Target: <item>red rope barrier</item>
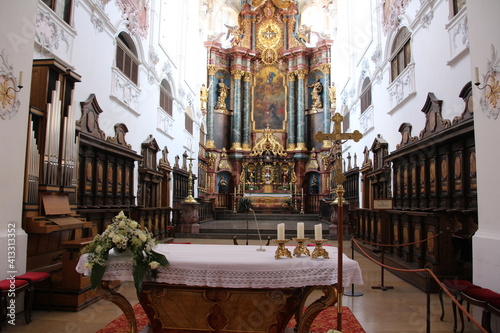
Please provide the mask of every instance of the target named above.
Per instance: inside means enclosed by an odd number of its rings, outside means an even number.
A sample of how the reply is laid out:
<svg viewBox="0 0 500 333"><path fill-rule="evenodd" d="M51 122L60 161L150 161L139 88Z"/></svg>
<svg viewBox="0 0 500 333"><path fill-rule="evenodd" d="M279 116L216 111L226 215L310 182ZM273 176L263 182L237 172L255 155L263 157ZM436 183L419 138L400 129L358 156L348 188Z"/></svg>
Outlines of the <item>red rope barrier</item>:
<svg viewBox="0 0 500 333"><path fill-rule="evenodd" d="M432 270L427 268L419 269L403 269L397 268L383 264L375 260L360 247L357 240L353 238L352 240L361 252L370 260L376 264L387 269L403 272L426 272L432 276L439 286L451 299L458 307L482 333L488 333L473 317L453 296L449 291L439 280ZM440 235L438 234L432 237Z"/></svg>
<svg viewBox="0 0 500 333"><path fill-rule="evenodd" d="M361 242L370 244L371 245L385 247L396 247L412 245L424 242L435 238L442 234L442 231L426 239L414 242L399 244L384 244L376 243L365 240L360 240Z"/></svg>

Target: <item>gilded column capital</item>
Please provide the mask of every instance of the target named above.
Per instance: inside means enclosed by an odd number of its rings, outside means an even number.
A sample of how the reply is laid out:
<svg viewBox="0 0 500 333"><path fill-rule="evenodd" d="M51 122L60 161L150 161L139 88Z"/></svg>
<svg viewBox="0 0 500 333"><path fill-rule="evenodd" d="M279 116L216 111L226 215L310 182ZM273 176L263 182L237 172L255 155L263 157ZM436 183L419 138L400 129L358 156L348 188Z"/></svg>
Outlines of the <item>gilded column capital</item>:
<svg viewBox="0 0 500 333"><path fill-rule="evenodd" d="M305 69L300 69L296 71L296 72L298 79L304 80L308 74L308 71Z"/></svg>
<svg viewBox="0 0 500 333"><path fill-rule="evenodd" d="M296 73L292 71L293 72L289 72L288 71L287 76L288 81L295 81L295 79Z"/></svg>
<svg viewBox="0 0 500 333"><path fill-rule="evenodd" d="M240 80L243 76L245 73L244 71L239 69L236 69L231 71L232 76L237 80Z"/></svg>
<svg viewBox="0 0 500 333"><path fill-rule="evenodd" d="M321 64L319 67L321 72L326 75L326 74L330 74L330 72L331 64L329 63L325 64Z"/></svg>
<svg viewBox="0 0 500 333"><path fill-rule="evenodd" d="M207 65L208 76L209 75L215 75L218 69L218 66L214 65Z"/></svg>
<svg viewBox="0 0 500 333"><path fill-rule="evenodd" d="M253 74L249 72L245 72L244 74L243 81L246 82L250 82L252 78Z"/></svg>

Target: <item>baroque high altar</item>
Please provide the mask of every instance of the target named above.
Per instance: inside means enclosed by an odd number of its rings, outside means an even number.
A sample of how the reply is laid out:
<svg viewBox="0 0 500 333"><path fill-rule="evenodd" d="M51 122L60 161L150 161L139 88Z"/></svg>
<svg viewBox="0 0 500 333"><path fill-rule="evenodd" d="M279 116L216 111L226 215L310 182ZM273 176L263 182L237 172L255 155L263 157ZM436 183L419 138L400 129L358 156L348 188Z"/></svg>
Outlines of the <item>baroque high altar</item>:
<svg viewBox="0 0 500 333"><path fill-rule="evenodd" d="M317 142L313 135L319 131L330 133L330 119L335 109L335 88L330 86L331 40L326 39L305 25L299 27L300 15L295 0L253 0L242 4L237 26L229 26L227 35L231 37L231 48L222 48L221 36L204 44L208 49L207 84L202 87L201 96L202 107L207 117L206 157L208 157L205 194L211 196L221 193L255 194L270 193L329 196L331 187L331 175L326 156L330 148L330 142ZM312 36L318 37L315 47L307 47Z"/></svg>

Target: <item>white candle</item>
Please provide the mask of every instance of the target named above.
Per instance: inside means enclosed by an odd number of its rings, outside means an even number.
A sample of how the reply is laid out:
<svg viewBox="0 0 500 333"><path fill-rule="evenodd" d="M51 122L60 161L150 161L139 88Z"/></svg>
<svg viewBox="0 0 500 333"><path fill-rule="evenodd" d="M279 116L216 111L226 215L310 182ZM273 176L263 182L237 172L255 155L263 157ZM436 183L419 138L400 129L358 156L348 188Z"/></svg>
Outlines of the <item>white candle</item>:
<svg viewBox="0 0 500 333"><path fill-rule="evenodd" d="M285 238L285 227L284 223L279 223L277 226L277 239L280 240L284 240Z"/></svg>
<svg viewBox="0 0 500 333"><path fill-rule="evenodd" d="M23 73L24 72L20 71L19 76L18 86L22 86L23 77Z"/></svg>
<svg viewBox="0 0 500 333"><path fill-rule="evenodd" d="M300 239L304 239L304 223L302 222L298 222L297 225L297 238Z"/></svg>
<svg viewBox="0 0 500 333"><path fill-rule="evenodd" d="M478 67L475 67L475 83L479 83L479 71Z"/></svg>
<svg viewBox="0 0 500 333"><path fill-rule="evenodd" d="M315 227L315 240L321 240L323 239L322 234L322 225L320 224L316 224Z"/></svg>

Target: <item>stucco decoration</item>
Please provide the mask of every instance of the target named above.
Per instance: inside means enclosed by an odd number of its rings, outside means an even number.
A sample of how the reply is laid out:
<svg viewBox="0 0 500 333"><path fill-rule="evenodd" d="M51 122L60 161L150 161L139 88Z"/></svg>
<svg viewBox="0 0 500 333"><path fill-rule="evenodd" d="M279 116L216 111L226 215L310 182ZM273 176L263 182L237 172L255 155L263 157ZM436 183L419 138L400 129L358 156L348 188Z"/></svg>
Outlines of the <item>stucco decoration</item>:
<svg viewBox="0 0 500 333"><path fill-rule="evenodd" d="M141 37L145 39L147 37L148 29L148 24L149 0L116 0L116 3L122 12L122 18L129 21L129 25L128 30L133 34L139 35Z"/></svg>
<svg viewBox="0 0 500 333"><path fill-rule="evenodd" d="M382 2L383 14L382 23L385 34L392 29L396 29L399 25L400 21L399 17L405 13L406 8L411 0L385 0Z"/></svg>
<svg viewBox="0 0 500 333"><path fill-rule="evenodd" d="M73 40L73 36L70 36L65 29L61 25L55 17L52 17L57 14L42 10L39 8L37 13L36 22L36 28L35 41L39 43L42 48L42 52L47 51L53 54L58 54L62 59L66 59Z"/></svg>
<svg viewBox="0 0 500 333"><path fill-rule="evenodd" d="M491 45L491 58L487 64L487 70L483 77L482 81L479 87L484 86L484 87L481 91L480 103L482 110L488 118L498 119L497 118L500 112L500 64L497 51L493 45Z"/></svg>
<svg viewBox="0 0 500 333"><path fill-rule="evenodd" d="M20 106L20 102L17 96L17 92L16 92L18 84L17 79L13 73L13 66L9 62L5 53L4 49L0 54L0 117L3 119L9 119L13 117L18 111Z"/></svg>

